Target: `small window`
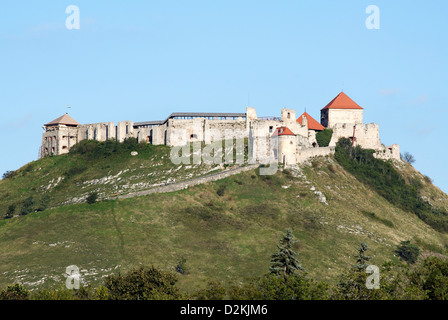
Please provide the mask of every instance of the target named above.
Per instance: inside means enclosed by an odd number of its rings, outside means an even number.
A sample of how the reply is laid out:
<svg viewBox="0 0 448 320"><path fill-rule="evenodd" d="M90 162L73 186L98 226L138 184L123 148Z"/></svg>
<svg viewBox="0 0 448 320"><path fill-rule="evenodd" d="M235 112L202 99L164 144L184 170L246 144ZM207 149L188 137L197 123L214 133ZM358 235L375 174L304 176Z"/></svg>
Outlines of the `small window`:
<svg viewBox="0 0 448 320"><path fill-rule="evenodd" d="M272 133L273 131L273 126L269 126L269 133Z"/></svg>
<svg viewBox="0 0 448 320"><path fill-rule="evenodd" d="M197 135L195 134L191 134L190 137L190 139L197 139Z"/></svg>
<svg viewBox="0 0 448 320"><path fill-rule="evenodd" d="M290 119L291 117L291 115L288 111L287 116L287 118Z"/></svg>

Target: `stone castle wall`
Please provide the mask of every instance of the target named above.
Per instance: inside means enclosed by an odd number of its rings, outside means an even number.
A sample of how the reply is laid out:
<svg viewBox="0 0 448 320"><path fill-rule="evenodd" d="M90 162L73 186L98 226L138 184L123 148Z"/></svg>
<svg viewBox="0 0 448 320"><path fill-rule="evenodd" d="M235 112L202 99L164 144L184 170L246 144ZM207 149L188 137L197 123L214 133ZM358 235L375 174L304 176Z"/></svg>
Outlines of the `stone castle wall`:
<svg viewBox="0 0 448 320"><path fill-rule="evenodd" d="M302 125L297 120L295 110L285 108L281 110L281 117L258 118L255 109L248 107L246 111L246 117L234 117L233 119L200 117L188 119L170 118L163 123L151 122L137 124L131 121L122 121L117 123L107 122L80 125L77 127L61 125L46 126L42 138L41 156L52 154L57 155L67 153L74 144L87 139L102 141L113 139L122 142L127 138L134 137L140 142L147 142L155 145L182 146L192 142L200 142L206 144L227 139L242 139L247 138L253 143L250 152L251 157L259 161L272 161L272 157L286 165L299 163L310 157L331 154L331 149L317 147L314 130L309 130L306 119L302 119ZM354 144L379 151L377 157L383 159L400 159L398 145L387 147L383 146L379 138L379 126L373 123L369 124L358 123L362 118L362 110L355 110L351 113L346 110L330 110L330 118L339 121L343 121L345 117L354 122L340 122L332 124L333 134L329 147L334 147L339 138L344 137L354 140ZM280 136L276 139L271 138L278 127L286 127L292 131L294 135Z"/></svg>

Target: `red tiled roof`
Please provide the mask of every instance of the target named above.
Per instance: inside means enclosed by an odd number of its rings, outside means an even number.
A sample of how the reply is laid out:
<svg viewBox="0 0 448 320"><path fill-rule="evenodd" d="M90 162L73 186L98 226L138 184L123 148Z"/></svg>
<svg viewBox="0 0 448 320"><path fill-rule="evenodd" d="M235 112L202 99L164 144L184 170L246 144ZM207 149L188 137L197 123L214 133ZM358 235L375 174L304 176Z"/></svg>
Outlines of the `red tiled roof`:
<svg viewBox="0 0 448 320"><path fill-rule="evenodd" d="M325 129L325 127L323 126L317 121L313 118L306 112L304 112L296 121L300 123L302 126L302 117L305 116L308 122L308 129L311 130L321 131Z"/></svg>
<svg viewBox="0 0 448 320"><path fill-rule="evenodd" d="M66 125L79 126L80 124L70 116L68 114L64 114L64 115L44 125L45 126L59 125L60 124Z"/></svg>
<svg viewBox="0 0 448 320"><path fill-rule="evenodd" d="M276 128L276 129L273 134L273 136L277 136L290 135L296 135L288 128L283 126Z"/></svg>
<svg viewBox="0 0 448 320"><path fill-rule="evenodd" d="M322 109L320 110L329 109L363 109L343 92L341 92L329 103Z"/></svg>

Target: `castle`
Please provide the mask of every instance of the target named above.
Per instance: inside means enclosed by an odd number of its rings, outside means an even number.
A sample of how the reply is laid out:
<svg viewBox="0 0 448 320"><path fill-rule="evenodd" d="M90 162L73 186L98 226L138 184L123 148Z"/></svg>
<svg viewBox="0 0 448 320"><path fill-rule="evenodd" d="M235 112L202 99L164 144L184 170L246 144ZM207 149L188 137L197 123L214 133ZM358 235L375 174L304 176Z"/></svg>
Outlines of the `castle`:
<svg viewBox="0 0 448 320"><path fill-rule="evenodd" d="M320 123L305 112L297 118L295 111L291 109L282 108L280 117L258 117L254 108L248 106L245 113L172 113L166 120L140 122L122 121L115 124L111 122L106 122L90 124L80 124L70 116L66 114L44 125L40 157L68 153L71 147L82 140L89 139L104 141L113 138L120 142L129 137L134 137L140 142L146 142L156 145L181 146L191 142L201 142L208 144L214 141L221 140L230 134L234 138L252 138L253 144L259 149L268 148L272 137L277 138L277 147L273 155L276 160L286 165L293 165L305 161L313 156L328 155L334 152L334 148L338 139L342 137L349 138L353 144L376 151L375 156L382 159L400 159L399 145L395 144L387 147L382 144L379 137L379 125L374 123L363 124L363 109L342 91L321 110L321 116ZM319 147L316 137L316 133L327 129L333 129L333 134L328 147Z"/></svg>

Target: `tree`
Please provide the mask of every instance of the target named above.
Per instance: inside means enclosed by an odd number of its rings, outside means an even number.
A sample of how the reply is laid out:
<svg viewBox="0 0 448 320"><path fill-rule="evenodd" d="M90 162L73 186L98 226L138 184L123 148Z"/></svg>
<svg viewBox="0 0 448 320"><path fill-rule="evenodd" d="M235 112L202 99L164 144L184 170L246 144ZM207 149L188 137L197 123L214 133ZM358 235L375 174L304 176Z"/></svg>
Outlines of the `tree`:
<svg viewBox="0 0 448 320"><path fill-rule="evenodd" d="M357 259L357 263L352 267L355 269L359 271L361 270L364 271L367 267L370 264L366 263L371 260L371 257L365 255L368 249L368 245L365 243L361 243L359 248L357 248L357 253L356 257Z"/></svg>
<svg viewBox="0 0 448 320"><path fill-rule="evenodd" d="M281 239L279 244L277 245L278 251L271 256L271 265L269 269L271 274L281 275L286 276L292 275L296 273L296 271L305 271L305 269L301 266L301 262L298 258L298 254L292 249L296 241L290 229L288 229Z"/></svg>
<svg viewBox="0 0 448 320"><path fill-rule="evenodd" d="M367 243L361 243L357 249L356 258L356 263L347 271L342 275L341 279L337 285L336 299L347 300L362 300L379 299L382 293L378 290L370 289L366 287L367 276L366 269L369 264L368 263L372 258L366 255L368 248Z"/></svg>
<svg viewBox="0 0 448 320"><path fill-rule="evenodd" d="M416 161L414 156L408 152L405 152L403 156L402 155L402 159L410 164L412 164Z"/></svg>
<svg viewBox="0 0 448 320"><path fill-rule="evenodd" d="M432 300L448 300L448 260L433 256L425 258L422 263L418 265L412 277L412 282L425 291L427 295L427 299Z"/></svg>

